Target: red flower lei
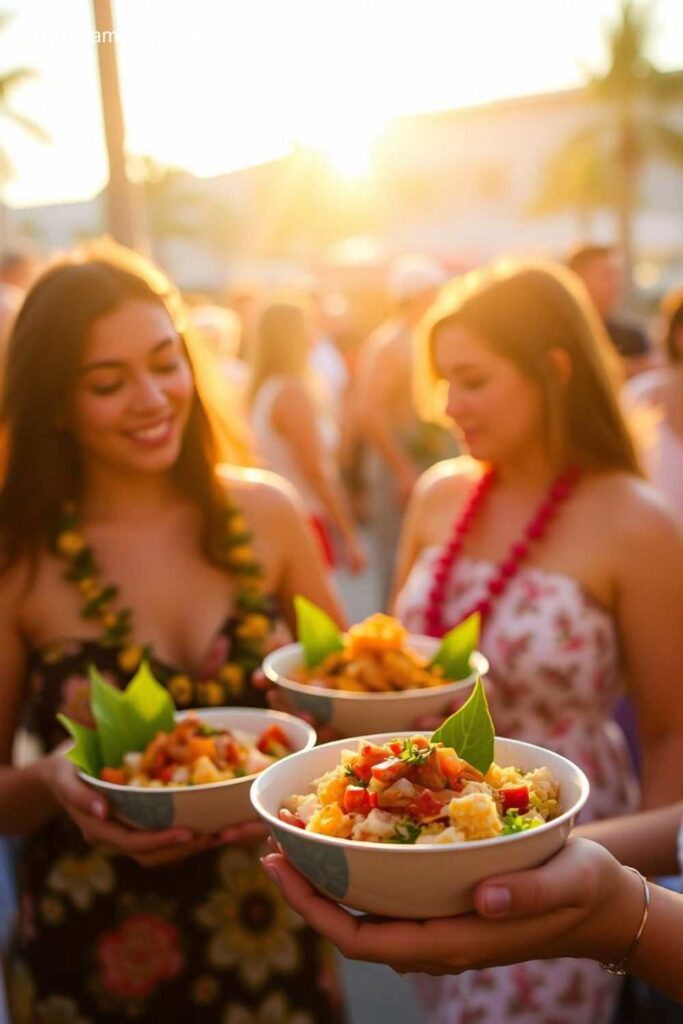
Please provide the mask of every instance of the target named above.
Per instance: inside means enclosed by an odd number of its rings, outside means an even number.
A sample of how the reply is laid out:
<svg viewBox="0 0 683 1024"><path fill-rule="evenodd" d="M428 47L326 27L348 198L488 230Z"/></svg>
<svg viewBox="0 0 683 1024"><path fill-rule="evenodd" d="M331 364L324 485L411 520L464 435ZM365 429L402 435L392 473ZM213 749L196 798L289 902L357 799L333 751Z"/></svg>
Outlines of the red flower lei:
<svg viewBox="0 0 683 1024"><path fill-rule="evenodd" d="M478 611L483 622L490 613L496 600L503 592L529 553L530 545L544 536L549 524L556 514L560 505L569 497L580 475L577 467L569 467L554 480L547 495L530 520L521 539L512 544L505 559L498 565L496 571L487 584L487 594L463 615L461 621ZM432 585L429 592L427 609L425 617L427 634L434 637L440 637L457 623L445 623L442 614L446 588L454 566L462 552L465 539L473 521L495 478L495 468L486 470L474 488L460 515L454 522L451 536L437 562Z"/></svg>

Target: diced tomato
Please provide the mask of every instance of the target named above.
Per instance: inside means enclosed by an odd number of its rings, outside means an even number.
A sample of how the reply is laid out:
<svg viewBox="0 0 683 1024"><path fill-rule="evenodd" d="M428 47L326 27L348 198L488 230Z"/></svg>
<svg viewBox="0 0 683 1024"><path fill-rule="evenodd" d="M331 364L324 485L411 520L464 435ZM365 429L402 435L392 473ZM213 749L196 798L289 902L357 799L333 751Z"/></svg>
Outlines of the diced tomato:
<svg viewBox="0 0 683 1024"><path fill-rule="evenodd" d="M355 770L359 767L370 767L386 759L387 754L384 748L369 741L360 745L358 757L353 769Z"/></svg>
<svg viewBox="0 0 683 1024"><path fill-rule="evenodd" d="M503 813L507 813L510 809L515 809L524 814L529 808L530 804L529 789L525 784L521 786L504 788L500 790L501 805Z"/></svg>
<svg viewBox="0 0 683 1024"><path fill-rule="evenodd" d="M282 807L279 811L280 820L296 827L304 829L305 825L301 819L290 811Z"/></svg>
<svg viewBox="0 0 683 1024"><path fill-rule="evenodd" d="M373 792L369 792L367 788L350 785L345 790L343 801L343 809L345 813L350 814L354 813L369 814L370 810L377 806L378 795Z"/></svg>
<svg viewBox="0 0 683 1024"><path fill-rule="evenodd" d="M240 760L240 750L236 741L231 738L223 738L222 753L224 760L229 764L238 764Z"/></svg>
<svg viewBox="0 0 683 1024"><path fill-rule="evenodd" d="M271 754L275 753L281 755L283 747L285 752L291 751L291 746L288 737L280 725L273 724L266 728L259 738L256 745L258 750L265 754Z"/></svg>
<svg viewBox="0 0 683 1024"><path fill-rule="evenodd" d="M385 745L395 756L400 756L404 748L403 741L396 741L390 742Z"/></svg>
<svg viewBox="0 0 683 1024"><path fill-rule="evenodd" d="M439 814L443 811L443 805L441 801L437 799L429 789L423 789L417 800L417 805L421 814L426 817Z"/></svg>
<svg viewBox="0 0 683 1024"><path fill-rule="evenodd" d="M367 764L362 764L358 761L350 766L356 778L361 781L368 782L371 778L371 766Z"/></svg>
<svg viewBox="0 0 683 1024"><path fill-rule="evenodd" d="M411 742L413 747L419 749L426 749L430 746L430 742L425 736L421 735L416 735L411 738Z"/></svg>
<svg viewBox="0 0 683 1024"><path fill-rule="evenodd" d="M372 777L387 785L408 774L411 766L397 757L391 757L372 766L371 771Z"/></svg>
<svg viewBox="0 0 683 1024"><path fill-rule="evenodd" d="M125 785L127 781L125 769L119 768L103 767L100 772L100 780L114 784Z"/></svg>

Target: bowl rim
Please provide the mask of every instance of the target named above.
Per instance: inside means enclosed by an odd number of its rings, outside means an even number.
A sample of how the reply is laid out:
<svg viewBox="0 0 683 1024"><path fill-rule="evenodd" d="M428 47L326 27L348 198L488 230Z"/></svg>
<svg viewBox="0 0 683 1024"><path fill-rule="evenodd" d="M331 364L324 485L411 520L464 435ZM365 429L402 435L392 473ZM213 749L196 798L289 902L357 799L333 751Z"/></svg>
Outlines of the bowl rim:
<svg viewBox="0 0 683 1024"><path fill-rule="evenodd" d="M85 782L96 787L116 792L139 794L162 793L166 794L183 793L193 793L241 784L256 779L261 772L252 773L232 779L196 785L152 786L137 786L107 782L79 770L78 774ZM266 715L268 720L282 723L294 721L303 728L306 735L305 745L288 756L303 753L314 747L317 736L315 729L303 719L287 713L265 708L255 708L222 706L216 707L178 709L174 715L175 720L181 720L191 713L202 715L224 713L240 716L254 713Z"/></svg>
<svg viewBox="0 0 683 1024"><path fill-rule="evenodd" d="M311 832L290 824L271 814L261 803L260 794L261 781L269 772L273 772L281 762L277 762L258 774L250 792L252 805L263 820L268 824L272 823L294 835L304 835L310 840L344 848L393 851L409 851L420 854L427 852L452 852L456 850L475 850L521 840L559 826L580 812L587 800L590 792L590 783L582 769L568 758L551 750L529 742L495 735L495 739L511 743L518 747L549 754L567 764L578 776L580 794L574 804L557 817L525 832L457 843L427 844L399 844L347 839ZM310 748L317 751L329 746L346 744L366 739L372 742L388 736L399 738L416 735L415 730L379 733L340 740ZM288 756L287 761L297 758L309 752L303 750Z"/></svg>
<svg viewBox="0 0 683 1024"><path fill-rule="evenodd" d="M480 650L475 649L470 656L470 663L474 658L475 664L470 674L459 680L446 680L441 684L429 687L412 688L394 691L376 691L358 692L338 690L289 679L280 675L272 666L272 659L282 654L293 653L295 648L303 651L303 646L299 641L276 649L266 656L262 664L263 672L271 682L285 690L337 700L363 702L369 699L394 700L406 700L446 693L452 693L471 685L478 675L483 680L488 674L490 667L489 661ZM434 638L419 634L409 634L409 640L436 640Z"/></svg>

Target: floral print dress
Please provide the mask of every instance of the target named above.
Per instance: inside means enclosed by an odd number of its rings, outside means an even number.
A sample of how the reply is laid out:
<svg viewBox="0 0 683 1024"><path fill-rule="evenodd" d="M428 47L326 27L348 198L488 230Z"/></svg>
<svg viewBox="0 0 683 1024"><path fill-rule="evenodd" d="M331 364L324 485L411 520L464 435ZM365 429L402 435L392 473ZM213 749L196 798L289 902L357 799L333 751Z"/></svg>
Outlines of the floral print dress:
<svg viewBox="0 0 683 1024"><path fill-rule="evenodd" d="M611 718L621 688L619 647L615 623L609 613L595 602L570 575L523 566L496 601L484 627L480 646L491 667L487 692L497 733L546 746L580 764L590 780L591 794L580 819L584 822L629 812L637 809L638 787L622 733ZM618 1000L620 980L604 972L594 961L559 960L528 963L442 978L414 977L431 1024L498 1024L503 1020L521 1024L607 1024ZM461 556L446 593L444 620L454 624L479 600L487 596L486 586L498 567L489 562ZM396 614L412 632L425 632L425 610L441 547L429 547L420 554L398 598Z"/></svg>
<svg viewBox="0 0 683 1024"><path fill-rule="evenodd" d="M150 869L112 851L88 845L68 817L62 813L26 840L20 867L20 910L18 931L10 959L10 992L13 1024L119 1024L123 1021L194 1024L334 1024L343 1020L330 951L281 898L259 865L259 852L252 847L221 846L173 864ZM59 710L88 724L89 711L88 665L93 664L111 681L126 686L142 653L136 648L77 641L32 653L28 727L46 751L52 749L66 737L55 717ZM175 696L204 695L206 703L225 703L226 689L236 705L264 707L264 693L228 659L238 642L236 619L230 617L216 636L200 677L196 681L151 658L153 671ZM268 641L269 649L287 641L284 628L276 626Z"/></svg>

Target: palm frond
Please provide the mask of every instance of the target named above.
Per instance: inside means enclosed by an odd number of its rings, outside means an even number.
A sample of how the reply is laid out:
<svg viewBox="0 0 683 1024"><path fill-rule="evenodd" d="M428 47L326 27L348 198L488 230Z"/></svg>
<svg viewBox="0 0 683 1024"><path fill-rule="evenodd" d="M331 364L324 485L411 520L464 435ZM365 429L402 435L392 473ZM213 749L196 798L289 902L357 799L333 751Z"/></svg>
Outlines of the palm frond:
<svg viewBox="0 0 683 1024"><path fill-rule="evenodd" d="M45 129L30 118L6 106L2 105L0 108L0 117L3 117L16 125L39 141L46 143L50 141L51 137Z"/></svg>
<svg viewBox="0 0 683 1024"><path fill-rule="evenodd" d="M4 102L8 96L10 92L28 81L37 77L37 72L31 68L25 67L20 67L4 73L0 77L0 102Z"/></svg>

